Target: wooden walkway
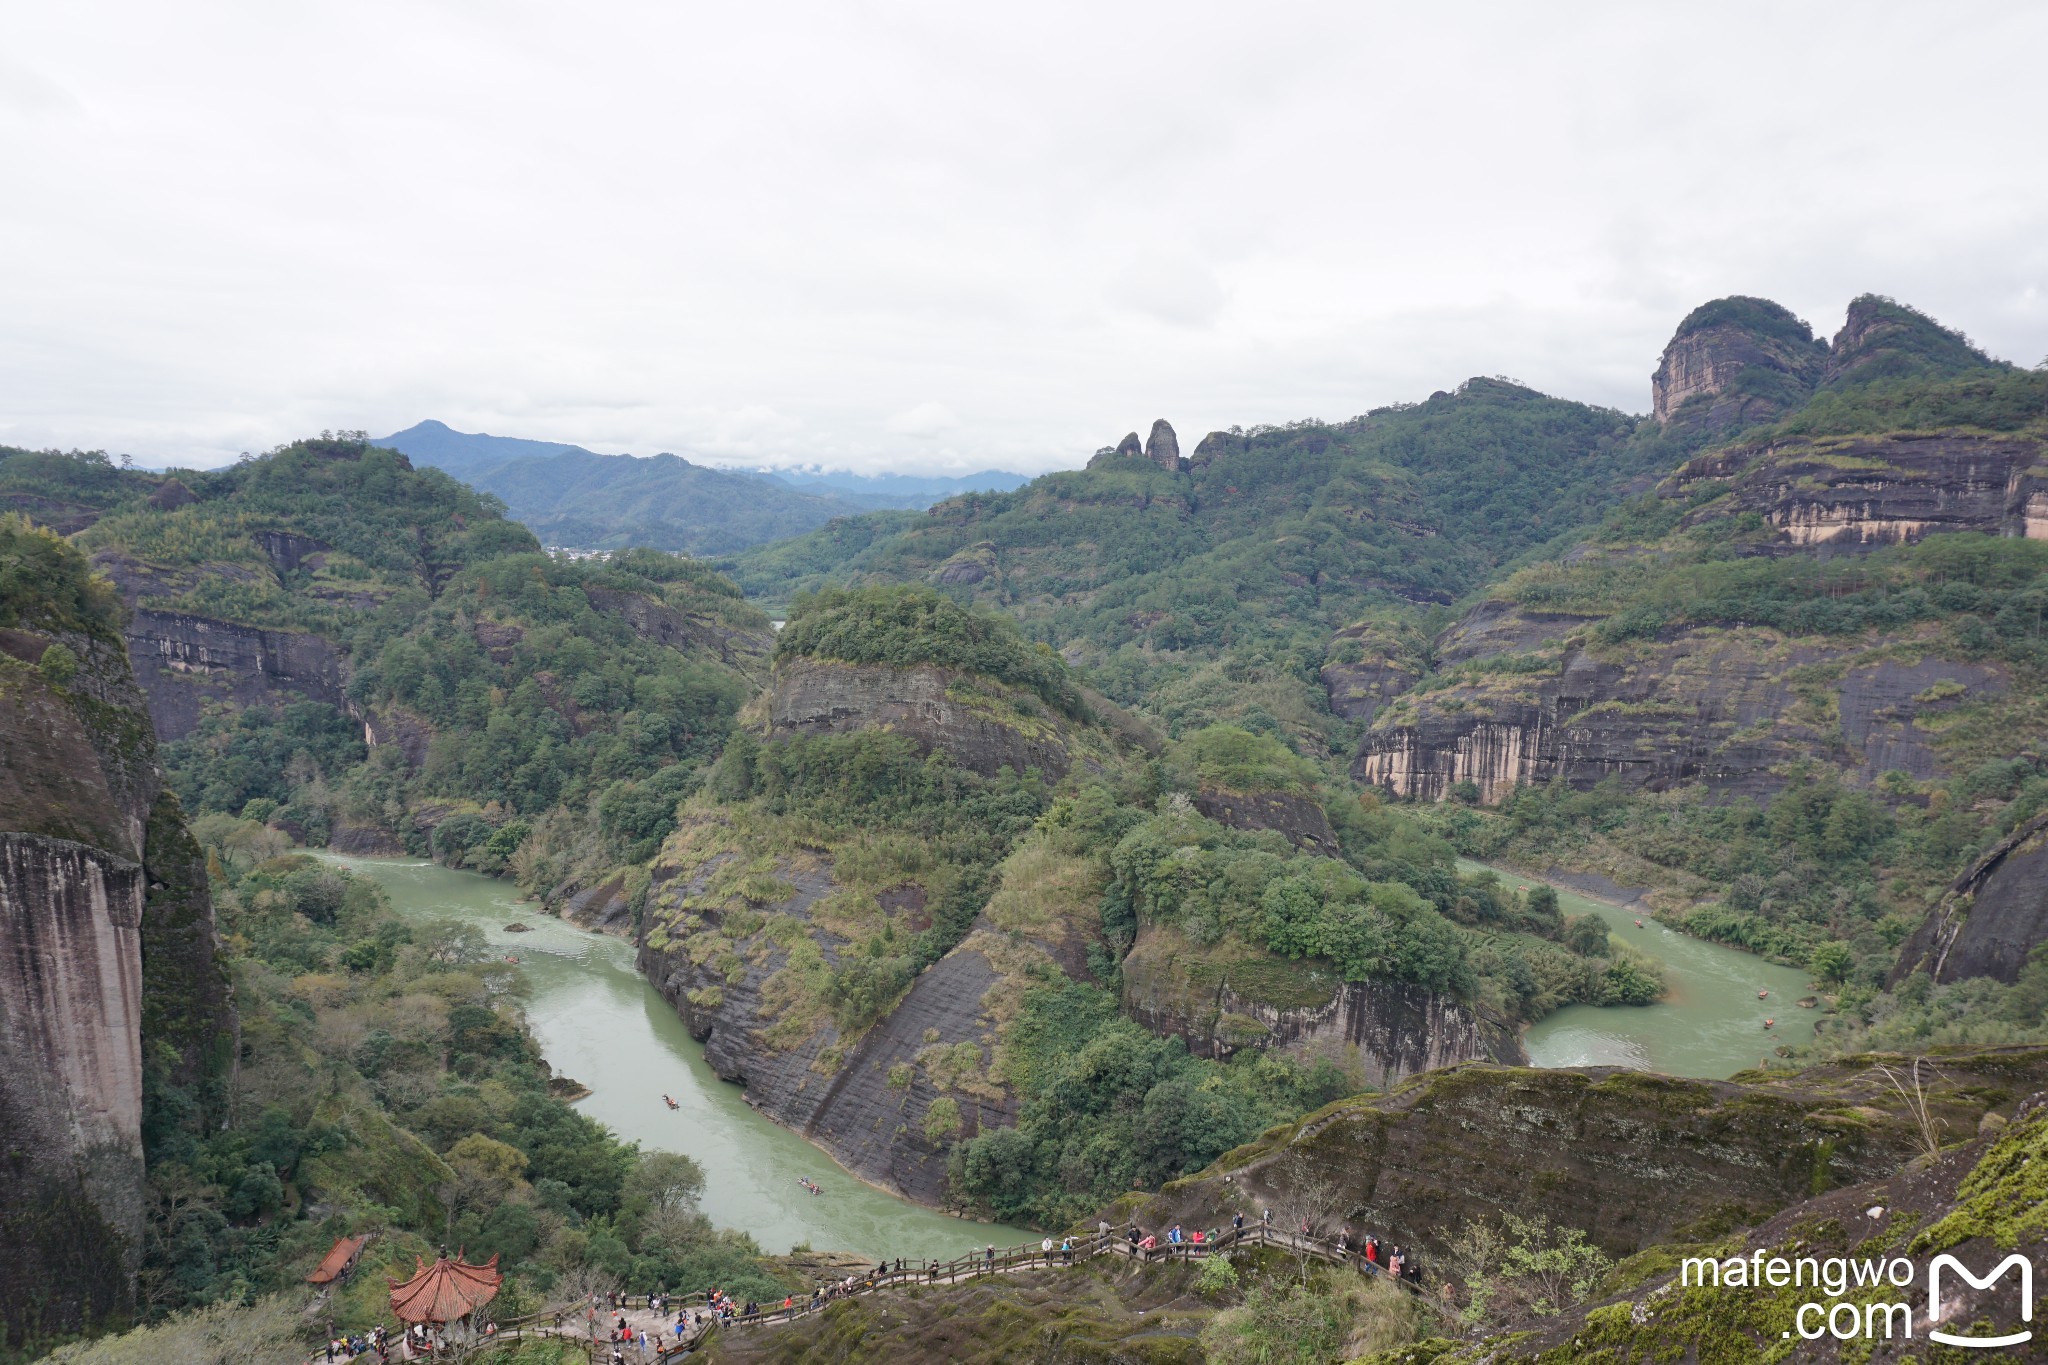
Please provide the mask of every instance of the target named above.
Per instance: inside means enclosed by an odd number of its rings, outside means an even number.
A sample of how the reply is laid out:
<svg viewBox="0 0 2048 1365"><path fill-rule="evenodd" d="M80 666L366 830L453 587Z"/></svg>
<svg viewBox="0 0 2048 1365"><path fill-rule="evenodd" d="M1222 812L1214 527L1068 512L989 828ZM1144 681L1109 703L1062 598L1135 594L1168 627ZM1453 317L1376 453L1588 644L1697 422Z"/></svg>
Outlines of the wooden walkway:
<svg viewBox="0 0 2048 1365"><path fill-rule="evenodd" d="M795 1322L844 1299L892 1289L924 1285L956 1285L995 1275L1071 1267L1106 1254L1141 1266L1196 1260L1231 1250L1269 1248L1377 1274L1434 1309L1442 1310L1413 1283L1389 1278L1382 1266L1366 1262L1360 1250L1340 1250L1335 1242L1283 1231L1261 1223L1222 1232L1215 1242L1160 1242L1150 1248L1132 1244L1127 1235L1095 1233L1072 1239L1064 1252L1057 1238L1049 1254L1037 1242L965 1255L949 1261L882 1271L872 1267L849 1282L842 1279L814 1296L796 1298L787 1309L776 1303L751 1315L714 1316L705 1293L666 1296L661 1318L652 1316L647 1296L621 1296L616 1305L577 1302L499 1322L493 1335L476 1344L510 1344L531 1337L545 1337L585 1346L589 1361L603 1365L611 1359L610 1332L622 1314L636 1332L658 1332L663 1344L648 1354L638 1341L622 1349L626 1362L681 1361L721 1330L767 1328ZM673 1333L674 1317L685 1310L691 1320L680 1340ZM394 1349L392 1360L435 1359L433 1355L410 1356ZM441 1358L462 1358L458 1351Z"/></svg>
<svg viewBox="0 0 2048 1365"><path fill-rule="evenodd" d="M693 1323L686 1335L649 1358L672 1363L690 1354L718 1330L779 1326L816 1313L843 1299L901 1287L965 1283L991 1275L1076 1266L1096 1256L1110 1255L1142 1266L1196 1260L1236 1249L1271 1248L1353 1268L1382 1277L1431 1307L1438 1308L1414 1283L1390 1278L1382 1265L1367 1262L1360 1250L1340 1250L1335 1242L1282 1231L1261 1223L1246 1226L1241 1232L1225 1229L1214 1242L1160 1242L1150 1248L1132 1244L1127 1235L1097 1233L1073 1239L1065 1252L1056 1238L1049 1254L1035 1242L996 1250L992 1259L987 1253L965 1255L951 1261L856 1277L849 1287L843 1280L820 1298L799 1298L786 1309L777 1305L754 1314L712 1319L699 1326ZM693 1294L690 1307L693 1319L705 1296ZM627 1361L640 1359L629 1350ZM603 1352L609 1352L609 1343L600 1343Z"/></svg>

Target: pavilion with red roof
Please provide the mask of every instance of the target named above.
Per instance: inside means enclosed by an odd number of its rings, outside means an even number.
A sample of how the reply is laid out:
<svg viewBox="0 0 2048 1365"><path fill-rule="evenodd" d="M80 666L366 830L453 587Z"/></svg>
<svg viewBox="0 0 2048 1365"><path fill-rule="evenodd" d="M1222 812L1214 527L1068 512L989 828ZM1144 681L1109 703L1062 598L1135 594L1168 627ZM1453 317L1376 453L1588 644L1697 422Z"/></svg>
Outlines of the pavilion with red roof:
<svg viewBox="0 0 2048 1365"><path fill-rule="evenodd" d="M391 1280L390 1307L395 1316L409 1325L443 1326L466 1321L498 1294L502 1281L496 1253L483 1265L471 1265L462 1260L460 1251L452 1261L443 1253L431 1267L416 1256L416 1274L402 1284Z"/></svg>
<svg viewBox="0 0 2048 1365"><path fill-rule="evenodd" d="M326 1286L347 1278L354 1270L363 1249L370 1237L366 1234L338 1239L314 1271L307 1278L307 1282L316 1286Z"/></svg>

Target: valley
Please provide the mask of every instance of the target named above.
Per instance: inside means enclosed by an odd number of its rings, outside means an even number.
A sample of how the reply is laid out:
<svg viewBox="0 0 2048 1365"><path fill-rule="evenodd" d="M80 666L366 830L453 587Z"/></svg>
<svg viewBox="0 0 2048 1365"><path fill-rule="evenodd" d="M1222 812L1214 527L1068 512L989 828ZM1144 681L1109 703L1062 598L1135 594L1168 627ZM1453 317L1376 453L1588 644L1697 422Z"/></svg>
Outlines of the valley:
<svg viewBox="0 0 2048 1365"><path fill-rule="evenodd" d="M1968 1201L1993 1153L2036 1140L2048 1034L2048 723L2047 374L1999 362L1913 308L1864 295L1831 339L1764 299L1717 299L1680 321L1639 418L1487 377L1344 421L1178 435L1165 421L1025 485L688 544L622 531L604 558L554 556L492 496L356 433L324 434L217 471L136 472L95 453L0 450L6 909L28 957L6 987L10 1114L65 1117L0 1194L27 1271L0 1281L8 1350L289 1291L336 1238L371 1233L377 1271L448 1242L500 1257L510 1302L534 1311L602 1284L782 1299L842 1270L830 1254L938 1257L1105 1222L1215 1227L1248 1210L1399 1240L1466 1319L1464 1351L1589 1331L1680 1247L1734 1245L1834 1192L1911 1178L1930 1219ZM1158 1358L1193 1359L1283 1302L1393 1352L1435 1326L1392 1311L1340 1265L1294 1275L1247 1255L1252 1286L1090 1282L1106 1341L1145 1336L1110 1300L1159 1301L1182 1321ZM1590 1266L1567 1305L1496 1310L1491 1237ZM973 1313L1048 1315L1027 1286L976 1292ZM374 1273L330 1301L351 1325L379 1312ZM42 1219L48 1206L92 1210L78 1239Z"/></svg>
<svg viewBox="0 0 2048 1365"><path fill-rule="evenodd" d="M701 1208L718 1226L746 1230L767 1251L779 1255L797 1246L852 1252L871 1258L909 1253L946 1259L976 1251L991 1237L1006 1245L1026 1239L1024 1230L950 1218L873 1190L826 1159L818 1148L747 1107L736 1088L719 1080L675 1014L634 969L630 945L535 912L500 881L415 861L337 858L337 862L383 887L399 919L421 927L445 919L474 928L493 951L517 956L529 991L525 1016L550 1066L590 1089L576 1107L625 1139L651 1150L681 1152L696 1161L706 1174ZM806 1178L825 1192L812 1196L797 1182ZM681 1109L669 1111L662 1097L675 1097Z"/></svg>

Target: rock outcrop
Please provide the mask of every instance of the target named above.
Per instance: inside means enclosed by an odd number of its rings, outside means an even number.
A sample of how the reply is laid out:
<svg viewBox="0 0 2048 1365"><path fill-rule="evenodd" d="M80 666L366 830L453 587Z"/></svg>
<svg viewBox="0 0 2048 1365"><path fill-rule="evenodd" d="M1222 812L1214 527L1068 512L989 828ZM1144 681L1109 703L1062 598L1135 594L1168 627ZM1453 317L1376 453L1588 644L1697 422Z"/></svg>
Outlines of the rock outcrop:
<svg viewBox="0 0 2048 1365"><path fill-rule="evenodd" d="M1086 913L1065 914L1046 910L1057 875L1011 894L998 891L959 946L908 982L907 990L872 1022L850 1021L830 1004L830 980L883 925L901 942L931 923L926 890L916 882L866 896L847 884L823 853L759 855L715 807L685 808L685 825L665 846L643 920L637 963L705 1047L707 1060L720 1077L743 1085L750 1105L810 1138L863 1178L929 1205L946 1202L946 1153L954 1141L1014 1122L1017 1100L994 1063L1001 1027L1023 989L1063 973L1081 974L1099 922L1093 885L1072 898Z"/></svg>
<svg viewBox="0 0 2048 1365"><path fill-rule="evenodd" d="M1133 1203L1144 1226L1219 1225L1239 1211L1302 1209L1321 1220L1349 1224L1434 1258L1469 1221L1496 1223L1503 1211L1585 1230L1592 1241L1617 1257L1685 1235L1704 1219L1749 1222L1824 1190L1886 1176L1904 1167L1920 1148L1918 1126L1871 1062L1862 1057L1774 1081L1749 1072L1729 1082L1685 1080L1610 1068L1506 1069L1478 1063L1429 1073L1388 1094L1345 1100L1226 1156L1210 1172ZM1987 1111L2009 1116L2048 1076L2048 1048L1992 1049L1941 1057L1941 1080L1930 1092L1930 1116L1956 1132L1974 1132Z"/></svg>
<svg viewBox="0 0 2048 1365"><path fill-rule="evenodd" d="M1523 1330L1457 1344L1439 1340L1413 1355L1443 1365L1512 1365L1567 1361L1610 1365L1647 1360L1838 1360L1855 1357L1888 1363L1975 1355L1970 1350L1937 1346L1923 1358L1918 1345L1931 1327L1966 1336L2006 1336L2022 1343L1999 1351L1998 1359L2041 1359L2030 1281L2023 1273L1990 1275L1986 1284L1950 1274L1940 1287L1941 1323L1931 1321L1931 1265L1944 1254L1981 1273L2015 1254L2038 1266L2048 1257L2048 1241L2033 1214L2039 1203L2039 1173L2048 1154L2048 1098L2037 1094L2018 1105L2009 1123L1990 1122L1972 1139L1878 1179L1804 1199L1712 1249L1690 1247L1645 1257L1607 1282L1589 1301ZM1781 1286L1769 1272L1738 1288L1686 1272L1680 1257L1703 1254L1760 1268L1804 1258L1819 1265L1880 1263L1903 1254L1914 1273L1908 1283L1843 1295L1851 1309L1875 1300L1908 1310L1910 1329L1895 1331L1891 1315L1865 1319L1881 1324L1848 1349L1815 1324L1809 1302L1834 1311L1808 1275ZM1388 1365L1409 1353L1402 1351L1371 1357Z"/></svg>
<svg viewBox="0 0 2048 1365"><path fill-rule="evenodd" d="M1779 532L1775 552L1854 551L1885 544L1910 543L1939 532L1971 532L2028 538L2048 538L2048 442L2022 436L2000 437L1949 433L1794 441L1733 447L1698 457L1681 468L1666 485L1673 496L1688 496L1726 484L1729 495L1692 513L1690 524L1754 511Z"/></svg>
<svg viewBox="0 0 2048 1365"><path fill-rule="evenodd" d="M1338 840L1321 805L1309 795L1272 791L1243 793L1203 787L1192 796L1193 804L1200 814L1223 825L1243 830L1272 829L1284 835L1296 846L1336 857L1339 850Z"/></svg>
<svg viewBox="0 0 2048 1365"><path fill-rule="evenodd" d="M1843 328L1834 336L1824 375L1828 382L1865 381L1911 374L1951 374L2011 367L1986 355L1959 332L1946 328L1920 311L1879 295L1863 295L1850 302Z"/></svg>
<svg viewBox="0 0 2048 1365"><path fill-rule="evenodd" d="M1157 1034L1183 1037L1195 1055L1221 1058L1249 1048L1331 1060L1361 1086L1386 1087L1419 1073L1474 1060L1526 1066L1528 1060L1514 1028L1482 1017L1461 1002L1412 983L1388 980L1346 983L1316 963L1292 963L1240 947L1197 948L1172 928L1146 927L1122 964L1125 1012Z"/></svg>
<svg viewBox="0 0 2048 1365"><path fill-rule="evenodd" d="M1190 468L1195 469L1203 468L1224 457L1248 452L1251 448L1251 438L1239 432L1212 431L1202 437L1189 459Z"/></svg>
<svg viewBox="0 0 2048 1365"><path fill-rule="evenodd" d="M9 948L0 964L0 1125L9 1149L0 1174L0 1328L11 1345L118 1321L131 1311L142 1244L144 1072L156 1067L161 1085L186 1087L202 1124L218 1121L235 1051L234 1017L205 881L204 861L157 769L149 721L118 640L79 633L0 630L0 938ZM39 667L47 651L60 643L80 661L74 672Z"/></svg>
<svg viewBox="0 0 2048 1365"><path fill-rule="evenodd" d="M791 968L787 951L740 941L751 957L743 969L706 967L658 938L641 945L638 965L705 1047L706 1060L720 1078L742 1085L749 1103L775 1121L798 1131L859 1176L917 1202L936 1207L946 1202L946 1151L953 1140L1014 1121L1014 1100L1005 1090L969 1080L967 1087L942 1080L921 1063L940 1050L955 1067L962 1044L975 1052L965 1071L980 1077L992 1062L991 1027L983 1001L1000 977L983 951L964 945L919 975L902 1001L874 1026L848 1039L826 1013L807 1030L775 1027L793 1016L778 1013L779 975ZM932 1138L923 1129L934 1102L949 1097L959 1109L958 1126ZM834 966L844 945L827 939L826 962ZM800 902L778 904L777 913L802 913Z"/></svg>
<svg viewBox="0 0 2048 1365"><path fill-rule="evenodd" d="M773 643L769 632L731 627L702 615L686 612L641 593L586 585L585 594L595 609L619 617L642 639L685 653L698 649L715 653L724 664L750 671L762 665ZM488 623L478 623L479 637Z"/></svg>
<svg viewBox="0 0 2048 1365"><path fill-rule="evenodd" d="M340 653L328 638L309 632L266 629L181 613L139 609L132 612L126 633L129 652L158 735L165 740L180 739L195 730L208 706L225 703L241 708L313 700L340 707L344 704L345 670Z"/></svg>
<svg viewBox="0 0 2048 1365"><path fill-rule="evenodd" d="M1144 449L1145 458L1171 472L1178 472L1186 467L1180 455L1177 437L1173 427L1162 417L1153 423Z"/></svg>
<svg viewBox="0 0 2048 1365"><path fill-rule="evenodd" d="M1381 707L1413 686L1425 672L1420 661L1373 622L1362 622L1339 631L1332 642L1331 659L1319 671L1331 712L1345 720L1369 723Z"/></svg>
<svg viewBox="0 0 2048 1365"><path fill-rule="evenodd" d="M1736 428L1776 417L1809 395L1822 379L1828 356L1827 344L1814 338L1810 326L1774 302L1735 295L1701 306L1681 322L1651 379L1655 420L1717 430Z"/></svg>
<svg viewBox="0 0 2048 1365"><path fill-rule="evenodd" d="M2029 820L1985 853L1952 884L1918 930L1903 945L1889 984L1895 986L1916 971L1925 971L1939 984L1986 976L2009 984L2016 981L2034 949L2048 940L2048 813Z"/></svg>
<svg viewBox="0 0 2048 1365"><path fill-rule="evenodd" d="M1482 801L1497 802L1518 786L1561 780L1581 789L1613 776L1627 785L1656 791L1698 782L1715 793L1764 797L1780 789L1782 765L1799 758L1824 757L1852 781L1868 784L1890 769L1927 779L1938 770L1930 722L1974 695L2003 690L2008 682L1998 665L1925 657L1904 661L1858 640L1792 641L1765 629L1674 630L1647 641L1601 644L1586 618L1528 611L1508 603L1485 602L1439 641L1446 661L1478 660L1491 665L1429 692L1406 694L1378 713L1352 764L1354 778L1396 796L1440 801L1462 782L1474 784ZM1809 700L1816 685L1826 688L1825 701ZM1902 640L1931 632L1901 631Z"/></svg>
<svg viewBox="0 0 2048 1365"><path fill-rule="evenodd" d="M986 777L1005 767L1020 772L1036 768L1051 782L1065 775L1072 761L1063 728L1034 697L979 677L929 665L906 668L799 659L780 666L768 701L770 736L836 733L868 728L885 728L909 737L927 752L942 748L962 766Z"/></svg>

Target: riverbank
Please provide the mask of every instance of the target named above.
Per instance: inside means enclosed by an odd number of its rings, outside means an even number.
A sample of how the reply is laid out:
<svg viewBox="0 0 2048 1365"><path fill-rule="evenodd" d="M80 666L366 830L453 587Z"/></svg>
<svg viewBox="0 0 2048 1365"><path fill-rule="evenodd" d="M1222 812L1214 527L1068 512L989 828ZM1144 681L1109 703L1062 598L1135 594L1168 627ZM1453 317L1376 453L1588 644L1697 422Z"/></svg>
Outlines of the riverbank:
<svg viewBox="0 0 2048 1365"><path fill-rule="evenodd" d="M1462 872L1489 871L1522 890L1539 883L1552 886L1566 915L1597 914L1614 938L1660 963L1666 975L1666 997L1647 1006L1568 1006L1527 1027L1522 1038L1533 1065L1548 1068L1606 1064L1701 1079L1721 1079L1768 1062L1781 1043L1809 1041L1817 1022L1817 1011L1799 1008L1796 1001L1811 996L1805 971L1774 964L1745 951L1693 938L1653 919L1639 895L1594 874L1537 878L1505 868L1461 858ZM1612 897L1592 894L1595 887L1612 892Z"/></svg>
<svg viewBox="0 0 2048 1365"><path fill-rule="evenodd" d="M589 1088L578 1109L647 1149L683 1152L702 1164L706 1178L701 1208L717 1224L746 1231L770 1254L824 1247L867 1256L945 1258L1032 1235L1022 1229L961 1219L911 1202L858 1180L800 1134L780 1126L748 1106L739 1087L718 1079L672 1009L636 971L630 942L576 927L518 898L513 884L412 859L321 855L379 883L400 915L410 920L455 920L475 928L492 950L518 959L527 984L527 1022L553 1070ZM808 1179L826 1192L810 1195L800 1181Z"/></svg>

